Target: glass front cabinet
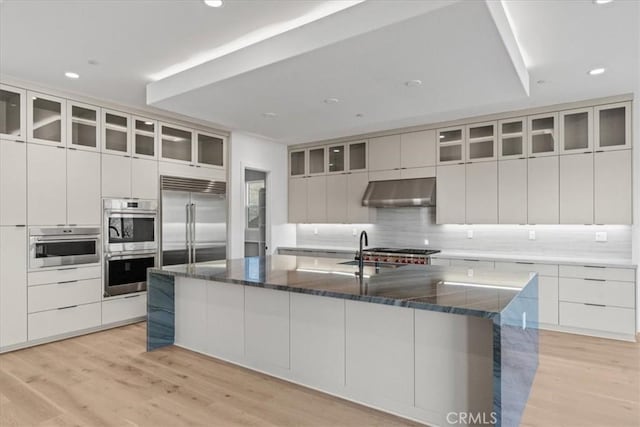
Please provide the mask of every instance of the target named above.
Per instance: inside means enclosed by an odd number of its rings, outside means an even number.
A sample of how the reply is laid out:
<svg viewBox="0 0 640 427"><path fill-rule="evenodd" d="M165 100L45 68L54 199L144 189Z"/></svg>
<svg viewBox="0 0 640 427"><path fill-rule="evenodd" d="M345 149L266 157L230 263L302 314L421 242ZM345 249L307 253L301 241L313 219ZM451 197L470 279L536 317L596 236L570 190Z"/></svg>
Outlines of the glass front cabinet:
<svg viewBox="0 0 640 427"><path fill-rule="evenodd" d="M489 161L497 159L497 131L496 133L497 122L486 122L466 126L467 138L466 161L470 162Z"/></svg>
<svg viewBox="0 0 640 427"><path fill-rule="evenodd" d="M222 168L225 166L226 150L226 145L225 140L223 137L213 134L196 131L196 157L198 165L209 167Z"/></svg>
<svg viewBox="0 0 640 427"><path fill-rule="evenodd" d="M368 169L367 161L367 141L357 141L348 143L348 169L350 172L355 171L363 171Z"/></svg>
<svg viewBox="0 0 640 427"><path fill-rule="evenodd" d="M131 121L131 115L120 112L111 110L102 109L102 133L103 147L102 151L108 153L124 155L130 155L131 151L130 135Z"/></svg>
<svg viewBox="0 0 640 427"><path fill-rule="evenodd" d="M558 145L557 141L558 127L558 113L548 113L528 117L528 153L529 157L549 156L558 154Z"/></svg>
<svg viewBox="0 0 640 427"><path fill-rule="evenodd" d="M300 150L294 150L289 152L289 176L293 178L301 178L306 176L306 169L307 171L306 162L306 150L302 149Z"/></svg>
<svg viewBox="0 0 640 427"><path fill-rule="evenodd" d="M559 112L560 154L583 153L591 153L593 150L593 108L583 108L579 109Z"/></svg>
<svg viewBox="0 0 640 427"><path fill-rule="evenodd" d="M499 159L519 159L526 158L527 154L527 133L526 128L527 122L526 118L522 117L520 118L506 119L498 122L498 155Z"/></svg>
<svg viewBox="0 0 640 427"><path fill-rule="evenodd" d="M604 151L626 149L631 148L631 102L623 102L619 103L597 106L594 109L594 139L595 151Z"/></svg>
<svg viewBox="0 0 640 427"><path fill-rule="evenodd" d="M67 101L67 146L85 150L96 151L100 150L100 122L101 116L99 107L80 103L73 101Z"/></svg>
<svg viewBox="0 0 640 427"><path fill-rule="evenodd" d="M15 88L11 86L0 84L0 138L21 141L26 141L26 91L21 89Z"/></svg>
<svg viewBox="0 0 640 427"><path fill-rule="evenodd" d="M162 160L183 162L193 164L193 142L194 132L190 129L164 123L160 123L160 153Z"/></svg>
<svg viewBox="0 0 640 427"><path fill-rule="evenodd" d="M440 165L464 163L466 158L465 147L465 127L453 127L437 130L438 158L438 164Z"/></svg>
<svg viewBox="0 0 640 427"><path fill-rule="evenodd" d="M147 118L132 116L133 126L133 134L132 139L133 145L132 156L135 158L157 159L157 121Z"/></svg>
<svg viewBox="0 0 640 427"><path fill-rule="evenodd" d="M27 138L29 142L43 143L52 145L61 146L65 145L66 121L66 102L64 99L34 92L29 91L27 94L28 101L27 108Z"/></svg>

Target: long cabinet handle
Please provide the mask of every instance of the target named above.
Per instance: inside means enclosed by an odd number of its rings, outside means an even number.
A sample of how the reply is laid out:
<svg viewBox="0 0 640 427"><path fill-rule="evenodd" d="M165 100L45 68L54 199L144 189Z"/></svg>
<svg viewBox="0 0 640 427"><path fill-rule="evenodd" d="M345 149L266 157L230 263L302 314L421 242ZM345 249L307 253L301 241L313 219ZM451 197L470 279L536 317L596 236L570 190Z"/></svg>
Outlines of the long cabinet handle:
<svg viewBox="0 0 640 427"><path fill-rule="evenodd" d="M78 305L72 305L70 306L69 306L57 308L57 310L64 310L78 307Z"/></svg>
<svg viewBox="0 0 640 427"><path fill-rule="evenodd" d="M603 269L608 267L601 266L585 265L582 267L587 268L592 268Z"/></svg>
<svg viewBox="0 0 640 427"><path fill-rule="evenodd" d="M186 242L187 246L188 264L191 264L191 243L190 216L191 218L190 211L190 202L185 205L186 214L185 233Z"/></svg>
<svg viewBox="0 0 640 427"><path fill-rule="evenodd" d="M532 262L527 262L519 261L514 262L517 264L528 265L534 265L534 263Z"/></svg>
<svg viewBox="0 0 640 427"><path fill-rule="evenodd" d="M124 299L126 299L135 298L140 296L140 294L136 294L136 295L125 296Z"/></svg>
<svg viewBox="0 0 640 427"><path fill-rule="evenodd" d="M583 304L589 306L602 307L606 307L606 305L602 304L589 303L585 303Z"/></svg>
<svg viewBox="0 0 640 427"><path fill-rule="evenodd" d="M604 279L587 278L585 278L583 279L586 281L591 281L602 282L606 282L606 280Z"/></svg>
<svg viewBox="0 0 640 427"><path fill-rule="evenodd" d="M78 282L78 280L71 280L67 281L63 281L57 282L57 284L61 284L72 283Z"/></svg>

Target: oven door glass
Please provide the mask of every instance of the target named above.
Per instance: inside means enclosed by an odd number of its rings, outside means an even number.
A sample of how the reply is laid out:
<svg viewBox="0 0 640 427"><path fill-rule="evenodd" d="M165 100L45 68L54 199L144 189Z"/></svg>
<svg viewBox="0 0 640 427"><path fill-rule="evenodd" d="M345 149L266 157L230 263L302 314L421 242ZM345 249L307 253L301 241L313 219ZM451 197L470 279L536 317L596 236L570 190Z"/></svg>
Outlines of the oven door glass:
<svg viewBox="0 0 640 427"><path fill-rule="evenodd" d="M155 248L155 216L110 215L108 219L108 228L107 232L108 238L108 244L116 251Z"/></svg>
<svg viewBox="0 0 640 427"><path fill-rule="evenodd" d="M110 296L142 291L146 290L146 285L147 269L155 267L156 255L147 255L123 256L108 258L107 261L106 294Z"/></svg>
<svg viewBox="0 0 640 427"><path fill-rule="evenodd" d="M97 242L94 238L90 240L69 240L53 241L35 242L35 258L37 259L41 258L66 257L88 255L92 256L97 254Z"/></svg>

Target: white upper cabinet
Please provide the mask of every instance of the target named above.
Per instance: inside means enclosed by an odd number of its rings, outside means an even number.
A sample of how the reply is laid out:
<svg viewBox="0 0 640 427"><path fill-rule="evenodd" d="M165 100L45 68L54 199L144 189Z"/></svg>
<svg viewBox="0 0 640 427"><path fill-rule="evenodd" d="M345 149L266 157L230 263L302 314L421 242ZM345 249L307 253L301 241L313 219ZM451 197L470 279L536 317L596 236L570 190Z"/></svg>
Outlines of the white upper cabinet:
<svg viewBox="0 0 640 427"><path fill-rule="evenodd" d="M99 107L80 103L73 101L67 101L67 147L85 150L100 151L100 122L101 116Z"/></svg>
<svg viewBox="0 0 640 427"><path fill-rule="evenodd" d="M498 224L498 162L481 162L476 164L470 164L466 165L466 217L466 224Z"/></svg>
<svg viewBox="0 0 640 427"><path fill-rule="evenodd" d="M545 157L528 159L527 169L528 177L527 182L528 186L527 191L527 196L528 224L559 224L559 160L558 156L549 156Z"/></svg>
<svg viewBox="0 0 640 427"><path fill-rule="evenodd" d="M413 132L401 134L400 139L401 168L416 168L436 166L436 134L435 130L426 130L428 131Z"/></svg>
<svg viewBox="0 0 640 427"><path fill-rule="evenodd" d="M347 222L348 210L348 174L332 174L326 177L326 207L327 223L343 223Z"/></svg>
<svg viewBox="0 0 640 427"><path fill-rule="evenodd" d="M175 125L171 125L164 123L160 123L160 144L161 148L160 155L162 160L176 161L193 164L193 143L194 135L191 129L186 128Z"/></svg>
<svg viewBox="0 0 640 427"><path fill-rule="evenodd" d="M157 199L158 197L159 180L158 167L158 162L152 159L146 159L135 157L131 159L131 198L150 199Z"/></svg>
<svg viewBox="0 0 640 427"><path fill-rule="evenodd" d="M289 173L290 177L297 177L301 178L306 176L307 172L307 161L306 150L302 149L303 150L294 150L289 152Z"/></svg>
<svg viewBox="0 0 640 427"><path fill-rule="evenodd" d="M528 151L529 157L536 157L554 155L558 154L557 134L558 124L558 113L547 113L528 117Z"/></svg>
<svg viewBox="0 0 640 427"><path fill-rule="evenodd" d="M131 153L134 158L157 159L157 129L158 125L156 121L151 119L136 116L132 116L133 126L132 130L133 136L132 135L133 148Z"/></svg>
<svg viewBox="0 0 640 427"><path fill-rule="evenodd" d="M498 162L498 223L503 224L527 224L527 159L523 158L516 159L507 159Z"/></svg>
<svg viewBox="0 0 640 427"><path fill-rule="evenodd" d="M2 84L0 84L0 138L13 140L26 141L26 92L25 90Z"/></svg>
<svg viewBox="0 0 640 427"><path fill-rule="evenodd" d="M620 103L598 106L594 108L594 112L595 120L594 124L595 144L595 150L600 151L626 149L631 147L631 102Z"/></svg>
<svg viewBox="0 0 640 427"><path fill-rule="evenodd" d="M620 151L600 152L594 153L594 223L599 224L632 224L632 192L633 188L632 181L632 150L624 150Z"/></svg>
<svg viewBox="0 0 640 427"><path fill-rule="evenodd" d="M125 155L130 155L131 151L131 115L116 111L102 109L102 136L103 146L102 151L106 153Z"/></svg>
<svg viewBox="0 0 640 427"><path fill-rule="evenodd" d="M66 225L67 212L66 183L66 149L62 147L54 147L36 144L28 144L27 151L28 166L27 170L28 222L29 226L40 225Z"/></svg>
<svg viewBox="0 0 640 427"><path fill-rule="evenodd" d="M29 142L35 142L61 146L65 146L66 128L66 102L64 99L29 91L27 94L28 101L27 108L27 133Z"/></svg>
<svg viewBox="0 0 640 427"><path fill-rule="evenodd" d="M326 147L316 147L308 149L308 176L321 175L326 174L327 155L327 151Z"/></svg>
<svg viewBox="0 0 640 427"><path fill-rule="evenodd" d="M455 164L464 163L466 158L465 129L464 127L451 127L437 130L438 158L438 165Z"/></svg>
<svg viewBox="0 0 640 427"><path fill-rule="evenodd" d="M367 152L367 141L348 142L348 170L354 172L367 170L368 166L367 161L368 157Z"/></svg>
<svg viewBox="0 0 640 427"><path fill-rule="evenodd" d="M507 159L521 159L527 157L527 121L525 117L520 118L506 119L498 122L498 157L500 160Z"/></svg>
<svg viewBox="0 0 640 427"><path fill-rule="evenodd" d="M26 143L0 139L0 226L26 225L26 210L27 206L26 195L27 187L26 183L27 177L27 164Z"/></svg>
<svg viewBox="0 0 640 427"><path fill-rule="evenodd" d="M197 164L208 167L222 168L225 166L226 150L226 146L225 139L220 136L208 133L197 131L196 134L196 154Z"/></svg>
<svg viewBox="0 0 640 427"><path fill-rule="evenodd" d="M401 169L400 135L392 135L390 136L379 137L369 139L369 170L372 171Z"/></svg>
<svg viewBox="0 0 640 427"><path fill-rule="evenodd" d="M593 224L594 220L594 156L591 152L581 153L561 156L559 165L560 169L560 224Z"/></svg>
<svg viewBox="0 0 640 427"><path fill-rule="evenodd" d="M88 152L80 150L67 150L67 172L66 176L67 196L67 223L71 225L99 225L101 221L101 157L100 153L94 152Z"/></svg>
<svg viewBox="0 0 640 427"><path fill-rule="evenodd" d="M497 159L497 122L491 122L479 123L467 126L466 130L467 138L466 162L492 161Z"/></svg>
<svg viewBox="0 0 640 427"><path fill-rule="evenodd" d="M560 149L560 154L568 154L589 153L593 151L593 108L582 108L573 110L559 112Z"/></svg>
<svg viewBox="0 0 640 427"><path fill-rule="evenodd" d="M327 147L328 152L327 159L328 157L327 174L342 174L346 172L347 166L347 152L345 144L337 144L335 145L331 145Z"/></svg>
<svg viewBox="0 0 640 427"><path fill-rule="evenodd" d="M464 224L466 219L465 217L466 205L466 165L461 164L437 167L437 199L436 208L437 224Z"/></svg>

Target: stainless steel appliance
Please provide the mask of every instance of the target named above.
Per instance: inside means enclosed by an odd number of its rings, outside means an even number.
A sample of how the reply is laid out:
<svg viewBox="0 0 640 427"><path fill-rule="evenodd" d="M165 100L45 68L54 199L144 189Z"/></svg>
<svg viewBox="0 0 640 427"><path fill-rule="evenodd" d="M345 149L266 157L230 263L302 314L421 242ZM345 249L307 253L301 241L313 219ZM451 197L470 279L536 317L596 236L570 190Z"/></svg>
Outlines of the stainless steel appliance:
<svg viewBox="0 0 640 427"><path fill-rule="evenodd" d="M382 208L407 207L432 207L436 205L436 177L427 178L405 179L369 182L362 199L362 205L371 207Z"/></svg>
<svg viewBox="0 0 640 427"><path fill-rule="evenodd" d="M147 289L146 278L148 268L154 268L157 264L157 250L149 252L131 252L109 253L105 255L105 267L104 271L105 281L105 297L144 291Z"/></svg>
<svg viewBox="0 0 640 427"><path fill-rule="evenodd" d="M104 199L103 204L104 218L103 222L106 252L117 252L146 250L147 251L156 250L158 246L156 226L157 210L157 202L153 200L115 199Z"/></svg>
<svg viewBox="0 0 640 427"><path fill-rule="evenodd" d="M431 263L430 259L431 255L441 252L439 250L423 249L397 248L373 248L362 250L362 259L365 264L370 263L374 263L400 265L412 264L423 265L427 265Z"/></svg>
<svg viewBox="0 0 640 427"><path fill-rule="evenodd" d="M161 217L162 223L161 246L161 262L163 266L180 264L205 262L226 259L226 251L227 230L226 226L227 216L226 182L161 176Z"/></svg>
<svg viewBox="0 0 640 427"><path fill-rule="evenodd" d="M100 229L88 227L52 227L50 228L33 228L29 229L30 247L29 268L33 269L49 267L97 263L100 259Z"/></svg>
<svg viewBox="0 0 640 427"><path fill-rule="evenodd" d="M105 297L145 291L146 283L147 269L157 266L158 247L157 216L157 202L153 200L125 199L104 199L103 204L104 213L103 217L104 245L104 293Z"/></svg>

